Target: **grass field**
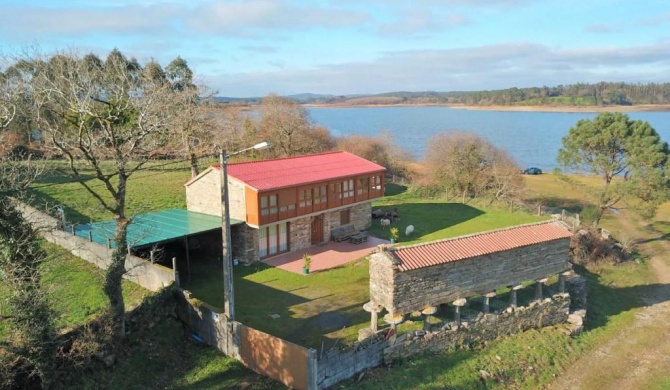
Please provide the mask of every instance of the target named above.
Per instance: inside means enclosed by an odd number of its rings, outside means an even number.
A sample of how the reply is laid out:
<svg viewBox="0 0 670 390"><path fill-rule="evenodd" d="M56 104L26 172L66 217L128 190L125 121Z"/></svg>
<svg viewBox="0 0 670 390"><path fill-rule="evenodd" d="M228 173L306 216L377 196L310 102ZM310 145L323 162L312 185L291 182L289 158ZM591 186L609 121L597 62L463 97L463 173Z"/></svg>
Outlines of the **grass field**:
<svg viewBox="0 0 670 390"><path fill-rule="evenodd" d="M613 266L601 264L579 270L589 279L589 310L585 332L576 338L566 337L560 330L552 328L522 333L475 350L447 351L439 354L416 357L367 373L363 381L343 383L338 388L366 389L505 388L532 389L542 387L585 351L606 341L629 324L641 304L640 293L651 279L650 268L642 261ZM325 340L331 343L352 341L358 326L365 326L370 317L360 307L367 299L367 261L361 260L342 268L303 277L260 265L234 268L238 319L262 330L317 347ZM113 371L84 376L85 388L94 388L96 383L113 383L115 387L150 388L146 379L140 377L145 365L157 370L159 387L188 388L233 388L247 386L250 374L212 349L186 344L178 329L168 321L165 330L151 342L172 353L159 353L142 343ZM401 236L402 243L412 243L538 220L536 216L415 198L402 188L389 186L394 195L374 203L376 207L397 207L404 226L411 223L416 227L411 241ZM588 177L564 181L553 175L525 177L528 186L527 201L576 212L591 204L591 187L597 183ZM185 167L148 176L140 183L131 181L132 210L130 214L183 205L183 184L189 177ZM67 205L70 217L84 221L105 218L105 214L88 205L92 204L82 192L68 183L68 192L55 185L35 189L41 198ZM211 279L213 288L195 291L202 299L216 301L221 272L204 272ZM670 226L664 222L670 214L670 207L665 205L652 226L670 232ZM617 232L617 216L607 215L602 224ZM345 328L327 329L342 318L349 322ZM480 369L493 376L484 383L480 380ZM139 377L139 384L133 387L125 377ZM388 233L375 226L372 232L386 238ZM663 382L649 384L653 388L663 388ZM175 354L184 358L182 364L173 358ZM268 314L280 314L278 320L272 320Z"/></svg>
<svg viewBox="0 0 670 390"><path fill-rule="evenodd" d="M108 301L102 290L105 273L93 265L70 254L58 246L43 241L42 245L48 254L48 259L43 265L43 287L48 290L52 306L58 315L56 325L62 331L82 325L100 315L108 305ZM151 292L129 281L123 281L123 289L124 299L128 308L136 306ZM0 287L0 302L3 295L10 293ZM0 339L3 335L3 322L0 321ZM8 309L4 308L4 314L9 315Z"/></svg>

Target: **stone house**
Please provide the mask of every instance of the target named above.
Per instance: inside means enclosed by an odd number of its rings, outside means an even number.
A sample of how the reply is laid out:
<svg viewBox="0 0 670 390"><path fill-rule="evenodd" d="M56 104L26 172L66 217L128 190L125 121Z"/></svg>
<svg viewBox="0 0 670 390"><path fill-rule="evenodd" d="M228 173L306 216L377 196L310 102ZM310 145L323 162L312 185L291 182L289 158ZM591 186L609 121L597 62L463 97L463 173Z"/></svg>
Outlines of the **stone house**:
<svg viewBox="0 0 670 390"><path fill-rule="evenodd" d="M566 225L556 220L521 225L436 241L378 251L372 255L370 263L370 307L384 308L392 315L398 315L460 300L476 294L494 294L495 289L509 285L515 292L523 281L536 280L540 289L544 279L554 274L559 274L569 269L570 238L572 234Z"/></svg>
<svg viewBox="0 0 670 390"><path fill-rule="evenodd" d="M299 250L328 241L334 228L350 224L357 230L365 230L371 226L371 200L384 196L384 167L347 152L337 151L317 154L267 160L228 164L228 181L230 217L245 222L231 227L233 258L249 262L253 262L283 253ZM185 184L187 205L188 210L221 216L221 170L218 164L207 169Z"/></svg>

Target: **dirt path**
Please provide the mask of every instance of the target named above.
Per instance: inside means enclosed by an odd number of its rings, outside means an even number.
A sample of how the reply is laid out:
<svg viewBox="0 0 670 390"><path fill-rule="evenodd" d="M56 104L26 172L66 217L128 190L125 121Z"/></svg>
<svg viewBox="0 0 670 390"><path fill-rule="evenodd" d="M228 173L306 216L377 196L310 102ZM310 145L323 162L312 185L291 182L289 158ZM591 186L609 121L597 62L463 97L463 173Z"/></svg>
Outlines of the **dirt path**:
<svg viewBox="0 0 670 390"><path fill-rule="evenodd" d="M645 238L648 242L639 242L638 247L649 256L649 262L656 276L656 283L651 285L643 298L646 306L637 310L634 322L617 336L598 348L589 352L569 367L560 378L548 388L554 390L593 389L597 388L616 389L644 389L652 377L670 376L670 265L667 260L670 256L670 243L646 225L632 223L624 214L621 220L623 230L631 237ZM649 242L658 242L663 250L654 250Z"/></svg>

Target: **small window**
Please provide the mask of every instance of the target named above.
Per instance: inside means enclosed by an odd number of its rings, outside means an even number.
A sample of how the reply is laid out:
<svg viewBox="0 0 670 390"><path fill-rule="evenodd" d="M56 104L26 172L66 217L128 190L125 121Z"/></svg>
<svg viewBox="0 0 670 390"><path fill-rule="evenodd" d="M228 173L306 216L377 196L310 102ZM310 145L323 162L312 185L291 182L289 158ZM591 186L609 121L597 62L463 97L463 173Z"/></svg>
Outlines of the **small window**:
<svg viewBox="0 0 670 390"><path fill-rule="evenodd" d="M340 215L340 225L345 225L350 223L350 209L345 209L347 210L341 210Z"/></svg>

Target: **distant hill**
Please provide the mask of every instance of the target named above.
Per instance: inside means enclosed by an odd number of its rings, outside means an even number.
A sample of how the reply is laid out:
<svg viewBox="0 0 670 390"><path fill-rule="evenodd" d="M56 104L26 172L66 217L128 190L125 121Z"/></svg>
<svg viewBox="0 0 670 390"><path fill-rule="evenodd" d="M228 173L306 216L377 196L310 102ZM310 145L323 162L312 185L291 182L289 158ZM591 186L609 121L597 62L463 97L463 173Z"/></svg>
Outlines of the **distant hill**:
<svg viewBox="0 0 670 390"><path fill-rule="evenodd" d="M615 82L601 82L594 84L580 83L550 87L512 88L499 90L477 91L458 91L444 92L426 91L420 92L400 91L366 95L337 95L305 93L285 96L302 104L325 104L355 106L372 105L439 104L456 104L488 106L492 105L543 106L606 106L650 104L670 104L670 83L650 83L646 84ZM262 97L244 98L216 97L217 102L236 103L245 102L251 104L258 104Z"/></svg>

